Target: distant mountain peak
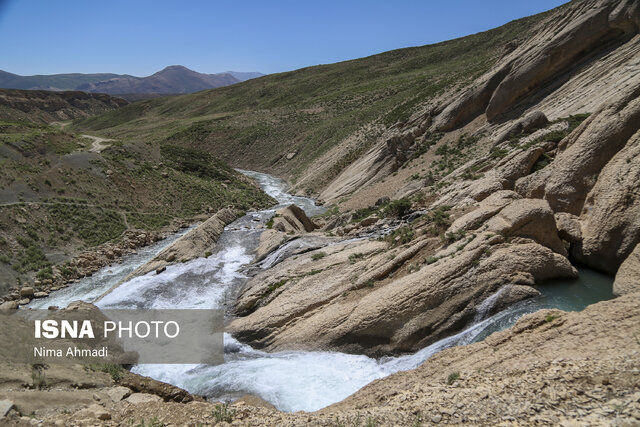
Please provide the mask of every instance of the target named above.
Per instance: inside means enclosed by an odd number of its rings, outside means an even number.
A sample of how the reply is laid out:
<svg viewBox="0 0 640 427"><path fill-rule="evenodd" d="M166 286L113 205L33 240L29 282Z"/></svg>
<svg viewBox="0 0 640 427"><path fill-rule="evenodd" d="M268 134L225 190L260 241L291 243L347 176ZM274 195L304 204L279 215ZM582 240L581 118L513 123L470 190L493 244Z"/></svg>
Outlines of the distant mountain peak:
<svg viewBox="0 0 640 427"><path fill-rule="evenodd" d="M158 74L172 71L189 72L196 73L196 71L190 69L182 65L171 65L164 68L156 73L154 74Z"/></svg>

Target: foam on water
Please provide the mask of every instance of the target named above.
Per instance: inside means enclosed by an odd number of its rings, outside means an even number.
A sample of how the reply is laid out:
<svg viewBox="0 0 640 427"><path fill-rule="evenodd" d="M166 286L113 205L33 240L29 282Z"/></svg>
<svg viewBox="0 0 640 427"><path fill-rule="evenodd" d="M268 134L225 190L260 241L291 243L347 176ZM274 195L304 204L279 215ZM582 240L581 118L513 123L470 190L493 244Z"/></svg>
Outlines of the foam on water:
<svg viewBox="0 0 640 427"><path fill-rule="evenodd" d="M382 366L374 359L359 355L352 355L334 352L284 352L271 354L257 351L247 346L237 354L226 354L226 363L218 366L201 366L186 365L165 367L158 365L139 365L134 368L134 372L170 382L200 395L214 396L218 399L232 399L247 394L256 395L273 404L280 410L289 411L305 410L310 411L319 409L345 398L373 380L383 377L387 374ZM236 340L229 336L225 336L225 346Z"/></svg>
<svg viewBox="0 0 640 427"><path fill-rule="evenodd" d="M308 216L318 215L327 212L325 208L316 205L315 200L305 197L291 195L287 192L288 186L285 181L279 178L269 175L252 171L237 169L240 172L256 180L263 190L266 193L278 201L279 205L274 209L292 204L296 205L303 209Z"/></svg>
<svg viewBox="0 0 640 427"><path fill-rule="evenodd" d="M96 303L100 308L123 308L170 309L221 308L224 304L224 297L228 285L245 277L240 271L241 267L251 262L252 257L246 253L242 246L231 246L207 258L198 258L185 263L168 266L162 274L158 275L153 271L143 276L137 277L121 285Z"/></svg>
<svg viewBox="0 0 640 427"><path fill-rule="evenodd" d="M192 226L170 236L160 241L146 247L139 249L137 253L124 256L118 264L103 267L91 276L82 279L68 287L53 292L46 298L32 300L28 307L35 309L42 309L51 306L66 307L69 303L79 300L89 302L93 301L117 283L121 281L136 269L149 261L158 253L196 226Z"/></svg>

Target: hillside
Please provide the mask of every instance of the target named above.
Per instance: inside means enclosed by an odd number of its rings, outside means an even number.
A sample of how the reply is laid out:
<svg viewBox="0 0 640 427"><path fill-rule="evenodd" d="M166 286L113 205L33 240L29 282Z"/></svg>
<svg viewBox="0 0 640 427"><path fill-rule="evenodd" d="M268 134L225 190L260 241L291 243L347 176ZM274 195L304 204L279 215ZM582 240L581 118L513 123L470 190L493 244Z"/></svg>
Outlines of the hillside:
<svg viewBox="0 0 640 427"><path fill-rule="evenodd" d="M114 253L122 255L142 245L148 245L167 231L175 231L186 221L191 222L223 207L231 206L240 210L271 205L272 200L251 182L209 154L197 150L168 145L151 152L145 145L95 138L70 131L60 121L87 116L125 105L126 101L103 94L89 94L82 92L61 92L0 90L0 216L0 294L5 294L10 287L24 282L52 280L60 285L64 282L91 272L114 259ZM82 253L90 261L79 268L72 268L66 263Z"/></svg>
<svg viewBox="0 0 640 427"><path fill-rule="evenodd" d="M87 92L104 93L115 95L134 94L145 94L149 95L189 93L212 88L229 85L261 76L261 73L251 72L236 72L232 71L214 74L207 74L199 73L182 66L174 65L146 77L141 77L108 73L86 74L77 73L46 75L22 76L0 70L0 88L33 90L68 91L78 90Z"/></svg>
<svg viewBox="0 0 640 427"><path fill-rule="evenodd" d="M265 171L270 170L294 180L310 169L312 162L346 139L354 139L354 146L341 151L339 158L323 165L316 177L304 189L316 191L333 179L341 169L366 151L387 127L406 121L419 104L452 88L459 87L488 70L505 52L507 44L525 40L532 27L548 14L542 14L513 22L494 30L434 45L396 50L365 58L334 64L311 67L285 73L270 75L235 85L191 95L141 102L115 112L78 123L76 127L120 138L144 138L155 143L172 142L206 149L233 165Z"/></svg>
<svg viewBox="0 0 640 427"><path fill-rule="evenodd" d="M53 92L39 90L35 91L4 89L0 89L0 117L5 120L16 121L25 121L41 123L49 123L55 121L65 121L95 115L127 105L129 103L123 99L103 94L90 94L82 92Z"/></svg>

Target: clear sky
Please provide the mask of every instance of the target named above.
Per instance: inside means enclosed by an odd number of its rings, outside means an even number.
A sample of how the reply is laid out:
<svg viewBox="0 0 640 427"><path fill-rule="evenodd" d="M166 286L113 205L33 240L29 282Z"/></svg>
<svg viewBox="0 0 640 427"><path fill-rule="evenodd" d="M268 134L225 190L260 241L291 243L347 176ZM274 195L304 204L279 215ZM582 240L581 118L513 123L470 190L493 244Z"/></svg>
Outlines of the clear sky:
<svg viewBox="0 0 640 427"><path fill-rule="evenodd" d="M143 0L0 0L0 69L22 75L76 72L108 72L146 76L170 65L180 64L200 72L214 73L228 70L270 73L361 57L397 48L434 43L490 29L512 20L556 7L567 0L290 0L235 1Z"/></svg>

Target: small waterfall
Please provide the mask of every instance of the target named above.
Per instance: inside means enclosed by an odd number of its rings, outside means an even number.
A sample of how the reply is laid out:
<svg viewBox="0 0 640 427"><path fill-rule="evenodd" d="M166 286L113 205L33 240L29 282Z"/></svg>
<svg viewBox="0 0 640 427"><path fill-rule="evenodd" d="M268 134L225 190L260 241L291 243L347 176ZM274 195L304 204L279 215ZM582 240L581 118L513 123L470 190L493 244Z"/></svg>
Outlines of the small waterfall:
<svg viewBox="0 0 640 427"><path fill-rule="evenodd" d="M484 319L487 315L493 308L498 300L508 287L501 287L498 291L486 298L481 304L476 307L476 312L473 323L477 323Z"/></svg>

